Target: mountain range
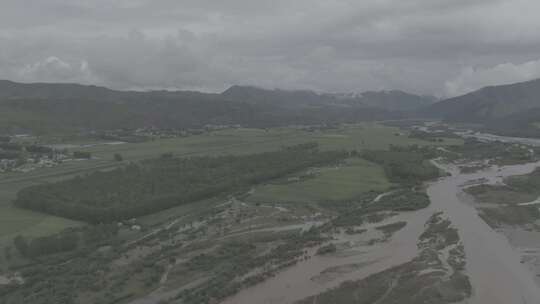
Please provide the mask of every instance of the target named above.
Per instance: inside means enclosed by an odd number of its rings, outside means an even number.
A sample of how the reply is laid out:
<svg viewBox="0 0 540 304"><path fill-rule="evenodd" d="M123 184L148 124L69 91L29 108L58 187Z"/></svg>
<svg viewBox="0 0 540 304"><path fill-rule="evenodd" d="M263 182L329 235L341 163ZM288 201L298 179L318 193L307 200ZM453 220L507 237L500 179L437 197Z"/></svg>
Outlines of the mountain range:
<svg viewBox="0 0 540 304"><path fill-rule="evenodd" d="M296 124L328 124L387 119L397 119L405 117L408 111L415 110L433 102L434 98L397 91L370 92L351 95L318 93L309 91L270 90L247 86L234 86L219 94L188 91L119 91L103 87L74 84L41 83L25 84L4 80L0 82L0 131L9 133L27 131L42 133L79 130L102 130L124 128L133 128L153 126L161 128L195 128L210 124L217 125L239 125L255 127L266 127Z"/></svg>
<svg viewBox="0 0 540 304"><path fill-rule="evenodd" d="M417 95L399 91L369 91L361 93L321 93L305 90L272 90L249 86L233 86L221 93L207 93L192 91L120 91L102 87L76 84L40 83L23 84L0 79L0 133L8 133L27 131L41 133L65 131L104 130L155 126L161 128L198 128L207 125L239 125L251 127L267 127L300 124L324 124L347 123L362 121L413 118L441 119L448 122L477 124L487 131L501 134L534 137L540 137L540 79L519 83L487 87L461 96L440 100L433 97Z"/></svg>

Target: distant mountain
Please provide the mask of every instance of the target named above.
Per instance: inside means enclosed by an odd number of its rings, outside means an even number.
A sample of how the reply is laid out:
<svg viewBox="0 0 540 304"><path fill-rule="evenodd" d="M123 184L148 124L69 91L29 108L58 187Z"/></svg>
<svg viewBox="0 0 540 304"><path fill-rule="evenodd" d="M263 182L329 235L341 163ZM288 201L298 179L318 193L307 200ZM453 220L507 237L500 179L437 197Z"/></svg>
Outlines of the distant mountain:
<svg viewBox="0 0 540 304"><path fill-rule="evenodd" d="M41 99L53 98L57 99L74 98L86 98L90 97L103 100L109 100L117 98L120 94L116 91L107 88L90 85L85 85L65 83L19 83L6 80L0 80L0 99L42 98Z"/></svg>
<svg viewBox="0 0 540 304"><path fill-rule="evenodd" d="M276 89L270 90L248 86L233 86L221 94L225 97L250 103L258 103L278 105L287 107L331 105L340 106L361 106L392 111L412 111L431 104L437 101L436 97L415 95L400 91L395 90L389 91L369 91L357 94L357 93L346 94L336 93L318 93L311 91L289 91Z"/></svg>
<svg viewBox="0 0 540 304"><path fill-rule="evenodd" d="M392 90L390 91L369 91L361 93L359 97L360 102L366 105L390 110L407 111L413 111L432 104L438 100L435 97L431 96L416 95L397 90Z"/></svg>
<svg viewBox="0 0 540 304"><path fill-rule="evenodd" d="M486 87L476 91L460 96L440 101L426 108L423 113L429 116L436 117L452 122L476 123L485 125L487 130L503 134L519 135L524 136L540 136L540 79L530 81L512 84Z"/></svg>
<svg viewBox="0 0 540 304"><path fill-rule="evenodd" d="M0 100L42 99L51 99L60 100L69 99L92 100L98 100L104 102L111 102L118 103L144 100L150 98L168 99L189 98L198 98L207 99L216 98L219 94L204 93L193 91L167 91L163 90L149 91L124 91L114 90L104 87L92 85L84 85L72 83L19 83L7 80L0 80Z"/></svg>
<svg viewBox="0 0 540 304"><path fill-rule="evenodd" d="M235 85L224 91L221 95L230 100L240 101L252 104L277 105L289 108L308 106L319 106L323 105L334 104L338 101L335 97L328 95L316 93L312 91L299 90L295 91L290 91L277 89L273 90L264 89L251 86L241 86Z"/></svg>
<svg viewBox="0 0 540 304"><path fill-rule="evenodd" d="M29 132L48 133L147 127L152 126L163 128L198 128L209 124L216 125L240 125L254 127L266 127L297 124L323 124L348 123L371 120L398 119L404 117L403 109L416 107L403 104L415 104L424 98L404 93L370 93L345 97L334 94L324 94L308 91L267 90L253 87L234 86L220 94L205 93L190 91L149 91L145 92L112 90L104 87L69 84L36 83L26 84L0 80L0 133Z"/></svg>

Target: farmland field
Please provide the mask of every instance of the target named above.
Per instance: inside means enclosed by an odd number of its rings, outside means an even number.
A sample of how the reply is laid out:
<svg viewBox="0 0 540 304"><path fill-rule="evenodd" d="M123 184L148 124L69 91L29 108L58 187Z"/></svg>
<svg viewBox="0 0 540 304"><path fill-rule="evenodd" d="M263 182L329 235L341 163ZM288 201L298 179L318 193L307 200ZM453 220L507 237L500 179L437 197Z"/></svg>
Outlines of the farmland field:
<svg viewBox="0 0 540 304"><path fill-rule="evenodd" d="M308 202L331 201L349 199L368 191L383 191L389 188L391 184L387 179L382 168L376 164L357 158L354 158L345 160L344 164L337 166L320 168L313 173L314 176L294 182L282 183L272 183L260 186L255 188L253 193L248 198L249 201L258 202Z"/></svg>
<svg viewBox="0 0 540 304"><path fill-rule="evenodd" d="M349 125L338 128L311 132L297 128L251 129L226 129L189 137L166 139L162 139L141 143L114 145L100 145L82 149L92 153L97 157L108 160L112 158L113 153L121 153L128 160L136 160L158 156L162 153L169 152L179 156L229 154L248 154L276 150L282 147L313 141L318 143L323 150L354 149L360 150L365 149L385 149L392 145L410 145L414 144L423 145L445 145L462 144L462 139L446 139L442 142L435 143L407 137L405 133L396 128L371 123L367 124Z"/></svg>

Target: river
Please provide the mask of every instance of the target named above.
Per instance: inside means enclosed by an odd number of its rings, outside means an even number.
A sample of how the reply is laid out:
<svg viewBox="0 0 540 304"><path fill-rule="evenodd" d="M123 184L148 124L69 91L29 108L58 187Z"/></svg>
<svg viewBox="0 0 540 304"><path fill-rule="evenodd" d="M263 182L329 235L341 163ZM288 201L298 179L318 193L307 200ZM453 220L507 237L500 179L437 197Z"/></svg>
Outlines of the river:
<svg viewBox="0 0 540 304"><path fill-rule="evenodd" d="M335 235L334 243L344 246L339 255L321 256L314 254L314 250L309 251L311 258L301 262L280 272L275 276L255 286L242 290L237 294L223 301L222 304L276 304L293 303L306 297L317 294L331 288L335 287L348 280L357 280L362 279L371 274L408 262L417 255L417 238L424 230L424 224L432 213L431 208L426 208L416 212L405 212L376 224L367 224L360 227L368 231L358 235L347 235L343 233ZM368 243L371 239L381 237L381 233L377 231L375 227L395 222L404 220L408 223L404 228L394 234L389 241L373 245Z"/></svg>
<svg viewBox="0 0 540 304"><path fill-rule="evenodd" d="M479 180L490 184L501 183L504 177L528 173L540 166L540 162L521 165L488 168L479 172L467 174L460 173L457 167L434 162L438 167L452 174L429 184L427 190L431 203L429 207L416 212L403 213L389 221L404 220L408 222L406 228L396 234L390 242L374 246L365 246L361 244L352 248L355 253L341 257L315 257L290 268L280 273L275 277L253 287L244 290L223 302L228 304L257 303L290 303L333 287L346 280L360 279L369 275L408 261L416 255L416 242L428 217L435 212L442 211L458 230L464 246L467 260L466 273L470 278L473 289L473 295L466 303L477 304L540 303L540 289L534 280L533 274L522 264L519 250L513 248L505 237L491 228L479 217L476 209L465 198L462 191L464 186ZM320 281L314 280L318 275L325 274L329 269L348 270L339 273L329 281Z"/></svg>
<svg viewBox="0 0 540 304"><path fill-rule="evenodd" d="M464 245L467 261L466 271L473 287L473 297L466 303L485 304L495 304L522 303L535 304L540 303L540 288L535 282L532 274L521 262L521 257L519 251L512 247L505 237L489 227L479 216L475 208L464 200L462 191L463 185L479 179L485 179L491 184L501 182L504 177L529 173L539 166L540 162L527 164L501 167L492 167L476 173L468 174L461 174L455 167L438 164L442 168L452 173L452 176L444 178L430 184L427 191L432 203L432 207L443 211L457 229Z"/></svg>

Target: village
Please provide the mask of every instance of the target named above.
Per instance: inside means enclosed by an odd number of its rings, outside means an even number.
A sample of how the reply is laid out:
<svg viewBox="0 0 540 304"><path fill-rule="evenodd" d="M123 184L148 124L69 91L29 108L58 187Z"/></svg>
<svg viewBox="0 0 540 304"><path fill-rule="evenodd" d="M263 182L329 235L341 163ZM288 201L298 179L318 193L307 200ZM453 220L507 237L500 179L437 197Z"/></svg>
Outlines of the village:
<svg viewBox="0 0 540 304"><path fill-rule="evenodd" d="M67 150L54 149L50 147L36 144L34 143L25 143L18 141L15 136L0 136L0 173L15 172L20 172L25 173L40 168L49 167L53 167L68 159L74 158L68 154Z"/></svg>

